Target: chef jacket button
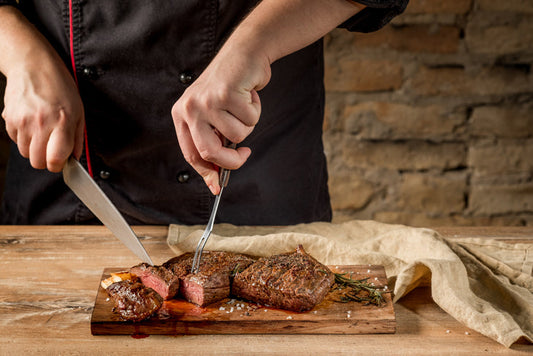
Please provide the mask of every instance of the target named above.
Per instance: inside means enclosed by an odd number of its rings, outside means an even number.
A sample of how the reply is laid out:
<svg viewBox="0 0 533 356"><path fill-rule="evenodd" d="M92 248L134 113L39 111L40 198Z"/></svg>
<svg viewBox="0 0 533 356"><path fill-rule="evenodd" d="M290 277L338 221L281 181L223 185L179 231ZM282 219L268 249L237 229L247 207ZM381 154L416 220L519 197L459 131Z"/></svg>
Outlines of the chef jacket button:
<svg viewBox="0 0 533 356"><path fill-rule="evenodd" d="M91 67L84 67L82 71L83 75L88 79L96 79L98 74L95 68Z"/></svg>
<svg viewBox="0 0 533 356"><path fill-rule="evenodd" d="M101 170L99 173L100 178L106 180L111 176L111 173L110 172L105 170Z"/></svg>
<svg viewBox="0 0 533 356"><path fill-rule="evenodd" d="M190 174L188 171L182 171L178 173L177 177L177 181L180 183L187 183L189 180L191 175Z"/></svg>
<svg viewBox="0 0 533 356"><path fill-rule="evenodd" d="M187 72L183 72L179 75L179 79L181 83L185 84L189 84L192 82L193 78L191 73Z"/></svg>

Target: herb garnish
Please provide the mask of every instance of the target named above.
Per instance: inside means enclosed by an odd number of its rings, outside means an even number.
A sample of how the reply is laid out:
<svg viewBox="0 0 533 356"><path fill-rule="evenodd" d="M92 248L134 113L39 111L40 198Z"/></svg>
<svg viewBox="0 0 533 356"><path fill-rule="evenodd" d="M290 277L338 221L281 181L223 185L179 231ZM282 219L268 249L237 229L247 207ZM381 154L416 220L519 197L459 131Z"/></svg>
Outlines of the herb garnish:
<svg viewBox="0 0 533 356"><path fill-rule="evenodd" d="M359 280L352 279L345 273L334 273L335 277L335 284L334 288L341 289L343 290L343 292L338 300L335 301L342 302L356 301L359 302L366 302L365 305L374 304L372 305L381 306L385 301L383 297L383 293L390 293L390 291L384 291L379 289L367 282L368 278L359 279Z"/></svg>

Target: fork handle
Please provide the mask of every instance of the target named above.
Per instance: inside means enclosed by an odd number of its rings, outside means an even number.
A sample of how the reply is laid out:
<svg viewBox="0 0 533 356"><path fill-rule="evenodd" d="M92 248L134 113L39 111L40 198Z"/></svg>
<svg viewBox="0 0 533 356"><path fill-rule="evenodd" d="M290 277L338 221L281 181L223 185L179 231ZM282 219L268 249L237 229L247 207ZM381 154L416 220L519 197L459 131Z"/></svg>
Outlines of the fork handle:
<svg viewBox="0 0 533 356"><path fill-rule="evenodd" d="M219 183L221 187L226 187L228 183L230 174L230 170L224 168L220 168L219 175ZM224 136L223 141L223 146L229 148L236 149L236 143L234 143L230 141L226 138Z"/></svg>

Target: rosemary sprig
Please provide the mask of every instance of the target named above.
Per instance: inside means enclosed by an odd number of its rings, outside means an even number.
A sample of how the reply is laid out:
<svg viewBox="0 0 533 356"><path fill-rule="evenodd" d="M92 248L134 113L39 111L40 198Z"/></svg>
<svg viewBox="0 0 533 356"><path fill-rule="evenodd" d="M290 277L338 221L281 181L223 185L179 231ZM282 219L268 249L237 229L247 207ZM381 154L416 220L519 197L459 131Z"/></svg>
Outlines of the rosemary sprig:
<svg viewBox="0 0 533 356"><path fill-rule="evenodd" d="M381 306L385 302L383 296L384 293L390 293L390 291L383 291L379 289L367 282L368 278L365 278L357 280L347 277L347 273L334 273L335 277L335 283L341 288L346 288L348 289L341 297L338 301L343 302L355 301L360 302L366 302L366 305L371 304ZM362 291L365 291L366 296L358 294Z"/></svg>
<svg viewBox="0 0 533 356"><path fill-rule="evenodd" d="M243 269L239 269L240 265L240 263L237 263L233 270L230 273L230 277L234 278L236 274L243 271L241 270Z"/></svg>

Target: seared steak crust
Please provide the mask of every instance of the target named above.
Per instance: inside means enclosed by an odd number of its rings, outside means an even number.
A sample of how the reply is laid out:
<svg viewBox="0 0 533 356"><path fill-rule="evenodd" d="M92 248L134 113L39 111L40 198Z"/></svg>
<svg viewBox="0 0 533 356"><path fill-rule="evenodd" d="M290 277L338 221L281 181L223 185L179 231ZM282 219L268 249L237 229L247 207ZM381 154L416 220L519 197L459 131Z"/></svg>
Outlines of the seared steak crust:
<svg viewBox="0 0 533 356"><path fill-rule="evenodd" d="M137 280L125 280L111 284L106 290L107 292L114 302L114 306L113 311L119 313L124 320L139 321L146 319L158 310L162 306L163 300L159 294L151 288L145 286Z"/></svg>
<svg viewBox="0 0 533 356"><path fill-rule="evenodd" d="M334 282L334 274L325 266L304 251L303 247L299 246L295 252L282 254L260 259L241 272L236 274L232 285L232 294L239 297L269 306L300 312L309 310L322 301Z"/></svg>
<svg viewBox="0 0 533 356"><path fill-rule="evenodd" d="M171 271L180 278L180 294L187 300L200 306L204 306L229 296L230 292L230 280L233 273L237 270L243 270L251 264L254 260L246 256L234 253L217 251L204 251L198 273L194 274L190 273L194 255L191 253L187 253L169 260L162 265Z"/></svg>
<svg viewBox="0 0 533 356"><path fill-rule="evenodd" d="M163 266L152 266L146 263L142 263L135 266L130 269L130 273L140 278L144 285L153 289L165 300L173 298L179 290L179 278Z"/></svg>

